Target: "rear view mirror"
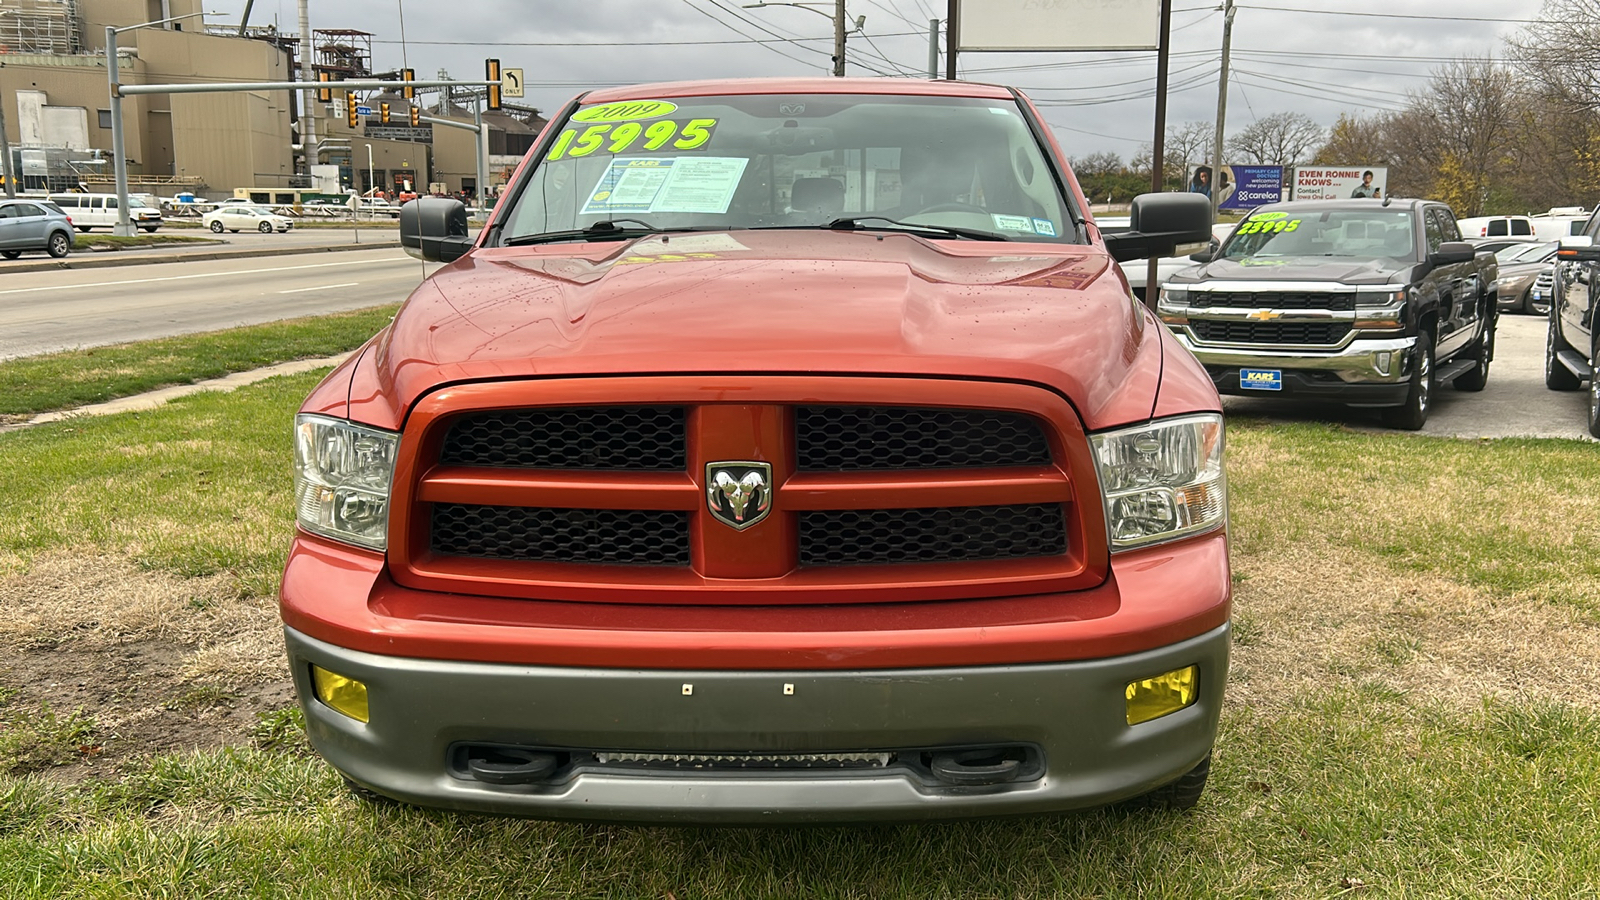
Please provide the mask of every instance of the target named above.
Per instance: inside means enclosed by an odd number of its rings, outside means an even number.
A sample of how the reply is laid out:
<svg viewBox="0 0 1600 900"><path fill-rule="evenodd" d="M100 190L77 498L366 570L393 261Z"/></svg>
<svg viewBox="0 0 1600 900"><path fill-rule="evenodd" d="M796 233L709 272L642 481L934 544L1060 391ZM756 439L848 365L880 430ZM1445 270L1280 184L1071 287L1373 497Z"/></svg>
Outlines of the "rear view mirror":
<svg viewBox="0 0 1600 900"><path fill-rule="evenodd" d="M1476 248L1469 243L1457 241L1458 242L1444 242L1430 256L1430 261L1435 265L1442 265L1469 262L1473 260L1476 254Z"/></svg>
<svg viewBox="0 0 1600 900"><path fill-rule="evenodd" d="M410 256L427 261L451 262L466 254L472 247L466 208L460 201L446 198L425 197L405 203L400 209L399 228L402 247Z"/></svg>
<svg viewBox="0 0 1600 900"><path fill-rule="evenodd" d="M1588 235L1576 235L1560 237L1556 257L1563 262L1594 261L1600 261L1600 246L1596 246Z"/></svg>
<svg viewBox="0 0 1600 900"><path fill-rule="evenodd" d="M1211 240L1212 210L1209 198L1199 193L1162 193L1138 195L1132 202L1129 231L1103 235L1107 248L1118 262L1173 255L1181 244L1205 243Z"/></svg>

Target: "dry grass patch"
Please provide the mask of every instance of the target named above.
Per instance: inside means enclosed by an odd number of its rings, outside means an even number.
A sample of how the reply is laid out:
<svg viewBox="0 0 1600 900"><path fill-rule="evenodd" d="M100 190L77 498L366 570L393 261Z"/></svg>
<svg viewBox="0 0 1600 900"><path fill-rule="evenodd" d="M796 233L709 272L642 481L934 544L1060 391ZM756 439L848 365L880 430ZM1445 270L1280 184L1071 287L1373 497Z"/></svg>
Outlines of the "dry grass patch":
<svg viewBox="0 0 1600 900"><path fill-rule="evenodd" d="M1234 651L1231 702L1266 708L1351 685L1381 685L1426 704L1435 702L1464 710L1478 709L1486 699L1516 702L1531 700L1554 701L1600 710L1600 625L1583 611L1522 596L1503 597L1435 574L1390 572L1381 561L1356 549L1319 546L1236 557L1235 610L1247 626Z"/></svg>

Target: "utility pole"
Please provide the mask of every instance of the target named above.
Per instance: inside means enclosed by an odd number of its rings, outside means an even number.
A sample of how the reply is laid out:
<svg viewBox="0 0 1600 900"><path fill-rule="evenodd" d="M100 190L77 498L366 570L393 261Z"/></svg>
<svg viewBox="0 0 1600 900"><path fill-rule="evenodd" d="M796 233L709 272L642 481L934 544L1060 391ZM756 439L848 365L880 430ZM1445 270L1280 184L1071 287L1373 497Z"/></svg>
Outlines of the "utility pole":
<svg viewBox="0 0 1600 900"><path fill-rule="evenodd" d="M1152 151L1152 192L1160 193L1164 188L1165 137L1170 48L1170 27L1172 7L1172 0L1161 0L1160 13L1157 82L1155 100L1155 118ZM1158 270L1158 259L1153 256L1148 260L1145 284L1145 303L1153 309L1159 297Z"/></svg>
<svg viewBox="0 0 1600 900"><path fill-rule="evenodd" d="M948 0L946 23L946 80L956 81L957 60L959 43L959 0Z"/></svg>
<svg viewBox="0 0 1600 900"><path fill-rule="evenodd" d="M836 0L836 12L833 18L835 30L834 40L833 73L834 77L844 77L845 73L846 15L846 5L845 0Z"/></svg>
<svg viewBox="0 0 1600 900"><path fill-rule="evenodd" d="M938 47L939 19L930 19L929 36L928 75L930 80L938 80L938 60L939 56Z"/></svg>
<svg viewBox="0 0 1600 900"><path fill-rule="evenodd" d="M1210 182L1212 206L1214 211L1219 208L1221 197L1222 156L1223 152L1231 41L1231 29L1235 14L1234 0L1224 0L1224 18L1220 62L1219 86Z"/></svg>
<svg viewBox="0 0 1600 900"><path fill-rule="evenodd" d="M312 166L320 162L316 129L316 92L310 88L302 92L300 109L302 146L307 167L306 172L310 175ZM313 82L317 80L314 73L313 44L309 21L308 0L298 0L299 45L298 52L299 73L297 79L303 82Z"/></svg>
<svg viewBox="0 0 1600 900"><path fill-rule="evenodd" d="M4 112L5 103L0 99L0 178L4 179L6 198L15 200L16 192L14 169L9 141L6 132L6 122ZM0 98L4 97L4 92L0 90Z"/></svg>

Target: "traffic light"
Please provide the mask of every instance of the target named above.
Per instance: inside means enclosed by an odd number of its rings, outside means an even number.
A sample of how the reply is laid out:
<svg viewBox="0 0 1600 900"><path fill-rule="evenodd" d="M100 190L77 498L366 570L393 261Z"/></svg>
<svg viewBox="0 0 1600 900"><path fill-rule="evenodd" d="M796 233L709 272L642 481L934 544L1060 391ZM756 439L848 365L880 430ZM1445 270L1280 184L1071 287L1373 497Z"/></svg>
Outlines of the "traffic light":
<svg viewBox="0 0 1600 900"><path fill-rule="evenodd" d="M403 98L409 101L415 99L415 88L408 83L415 81L415 71L411 68L404 68L402 71L402 80L407 83L403 88Z"/></svg>
<svg viewBox="0 0 1600 900"><path fill-rule="evenodd" d="M383 125L388 125L390 122L390 104L387 102L381 102L380 107L380 120Z"/></svg>
<svg viewBox="0 0 1600 900"><path fill-rule="evenodd" d="M317 101L323 103L331 103L333 100L333 92L331 87L319 87L317 90ZM332 81L330 73L323 71L318 71L316 80L320 83L328 83Z"/></svg>
<svg viewBox="0 0 1600 900"><path fill-rule="evenodd" d="M420 126L420 111L419 107L412 105L409 110L411 127L415 128Z"/></svg>
<svg viewBox="0 0 1600 900"><path fill-rule="evenodd" d="M501 98L501 65L499 59L487 59L486 64L486 81L491 82L487 91L487 109L492 110L498 110L502 109Z"/></svg>
<svg viewBox="0 0 1600 900"><path fill-rule="evenodd" d="M348 126L352 129L356 129L359 124L359 118L357 106L358 101L356 95L352 92L345 92L345 97Z"/></svg>

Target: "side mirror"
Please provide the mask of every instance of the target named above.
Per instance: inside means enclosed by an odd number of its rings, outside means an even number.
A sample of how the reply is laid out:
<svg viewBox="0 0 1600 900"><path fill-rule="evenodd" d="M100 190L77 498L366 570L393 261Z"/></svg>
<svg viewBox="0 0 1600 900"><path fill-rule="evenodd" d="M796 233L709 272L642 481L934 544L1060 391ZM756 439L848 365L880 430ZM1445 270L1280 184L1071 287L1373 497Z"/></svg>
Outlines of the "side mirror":
<svg viewBox="0 0 1600 900"><path fill-rule="evenodd" d="M1192 261L1198 263L1209 263L1215 259L1220 250L1220 243L1213 238L1209 243L1206 249L1190 254L1188 258Z"/></svg>
<svg viewBox="0 0 1600 900"><path fill-rule="evenodd" d="M1476 250L1470 243L1459 242L1444 242L1429 257L1430 262L1435 265L1443 265L1470 262L1476 257Z"/></svg>
<svg viewBox="0 0 1600 900"><path fill-rule="evenodd" d="M1212 210L1209 198L1199 193L1162 193L1138 195L1132 202L1129 231L1103 236L1108 250L1118 262L1131 260L1174 255L1179 245L1209 242L1211 238Z"/></svg>
<svg viewBox="0 0 1600 900"><path fill-rule="evenodd" d="M451 262L466 254L472 246L465 205L457 200L443 198L426 197L408 202L401 207L399 217L399 228L402 247L410 255L421 260L439 262Z"/></svg>
<svg viewBox="0 0 1600 900"><path fill-rule="evenodd" d="M1600 261L1600 246L1595 245L1590 237L1586 235L1560 237L1556 255L1557 259L1563 262L1593 262Z"/></svg>

